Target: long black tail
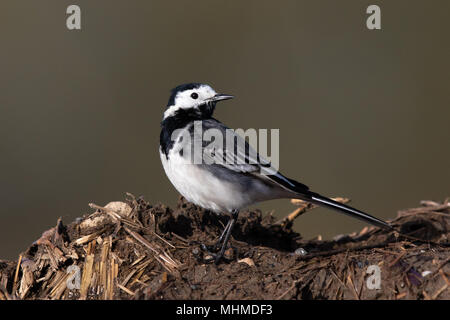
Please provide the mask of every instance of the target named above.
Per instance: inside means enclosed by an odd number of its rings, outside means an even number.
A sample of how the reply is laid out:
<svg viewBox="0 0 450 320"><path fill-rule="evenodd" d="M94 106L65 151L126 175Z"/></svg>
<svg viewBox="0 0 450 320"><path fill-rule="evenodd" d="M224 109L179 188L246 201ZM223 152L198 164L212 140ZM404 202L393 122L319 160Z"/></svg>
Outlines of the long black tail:
<svg viewBox="0 0 450 320"><path fill-rule="evenodd" d="M277 174L267 176L273 181L297 195L300 199L332 209L376 226L393 231L393 227L386 222L361 211L333 200L311 191L308 186L286 177L279 172L275 173Z"/></svg>
<svg viewBox="0 0 450 320"><path fill-rule="evenodd" d="M301 200L306 200L315 204L323 206L337 211L371 224L384 229L392 230L393 228L386 222L368 214L356 209L323 196L317 193L308 191L305 195L305 199Z"/></svg>

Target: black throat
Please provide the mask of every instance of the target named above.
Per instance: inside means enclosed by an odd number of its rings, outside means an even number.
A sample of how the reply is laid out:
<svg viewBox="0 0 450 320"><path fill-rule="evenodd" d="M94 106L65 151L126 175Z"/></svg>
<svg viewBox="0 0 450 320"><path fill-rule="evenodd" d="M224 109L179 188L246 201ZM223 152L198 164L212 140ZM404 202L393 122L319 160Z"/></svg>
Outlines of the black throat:
<svg viewBox="0 0 450 320"><path fill-rule="evenodd" d="M179 109L172 115L164 119L161 123L160 144L161 150L165 155L167 160L169 152L172 148L174 143L171 138L172 134L175 130L184 128L191 123L198 120L205 120L211 118L216 104L205 104L198 107L199 108L185 109Z"/></svg>

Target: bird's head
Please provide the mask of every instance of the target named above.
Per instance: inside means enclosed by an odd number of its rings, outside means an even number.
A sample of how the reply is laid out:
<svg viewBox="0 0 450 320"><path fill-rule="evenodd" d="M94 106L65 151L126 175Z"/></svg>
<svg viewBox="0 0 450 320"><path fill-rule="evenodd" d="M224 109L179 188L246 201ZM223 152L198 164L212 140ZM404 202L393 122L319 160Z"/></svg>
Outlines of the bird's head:
<svg viewBox="0 0 450 320"><path fill-rule="evenodd" d="M190 115L202 118L208 118L212 116L216 103L219 101L225 100L233 98L233 96L225 94L218 94L213 88L206 84L196 83L190 83L176 86L171 92L166 111L164 113L164 119L178 115Z"/></svg>

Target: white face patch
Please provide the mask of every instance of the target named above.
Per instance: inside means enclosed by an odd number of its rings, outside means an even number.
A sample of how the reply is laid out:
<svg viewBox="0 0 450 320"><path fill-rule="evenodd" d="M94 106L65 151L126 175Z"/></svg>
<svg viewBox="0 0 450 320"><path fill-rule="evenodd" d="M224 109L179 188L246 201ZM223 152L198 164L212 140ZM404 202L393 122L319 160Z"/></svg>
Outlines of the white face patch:
<svg viewBox="0 0 450 320"><path fill-rule="evenodd" d="M214 89L213 89L208 85L201 85L199 88L195 89L186 90L178 93L175 98L175 102L174 105L168 107L164 114L164 119L173 115L177 110L181 109L185 109L196 108L200 105L204 104L208 100L212 98L217 94ZM197 96L197 98L193 98L192 93L195 93Z"/></svg>

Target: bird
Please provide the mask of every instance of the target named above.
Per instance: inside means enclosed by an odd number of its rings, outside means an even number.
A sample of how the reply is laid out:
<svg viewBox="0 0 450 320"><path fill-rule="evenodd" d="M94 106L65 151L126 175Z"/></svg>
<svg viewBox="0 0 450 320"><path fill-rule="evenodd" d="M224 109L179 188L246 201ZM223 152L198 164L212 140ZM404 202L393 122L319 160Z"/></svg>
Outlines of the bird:
<svg viewBox="0 0 450 320"><path fill-rule="evenodd" d="M217 103L234 98L232 95L218 93L208 84L194 82L180 85L171 90L169 100L161 122L160 142L159 151L163 168L169 180L181 195L190 202L219 215L229 215L228 222L213 248L217 252L212 252L215 263L219 263L222 259L240 210L251 205L262 201L285 198L302 200L317 205L332 209L384 229L392 229L390 224L369 214L331 199L313 191L306 185L289 178L274 168L270 161L260 156L244 138L213 117ZM227 139L232 139L234 143L229 145L225 142L211 146L198 132L198 127L204 131L213 129ZM193 159L192 153L196 147L199 155L206 158L200 161ZM209 250L207 246L203 246L204 250ZM229 160L227 161L210 161L212 160Z"/></svg>

